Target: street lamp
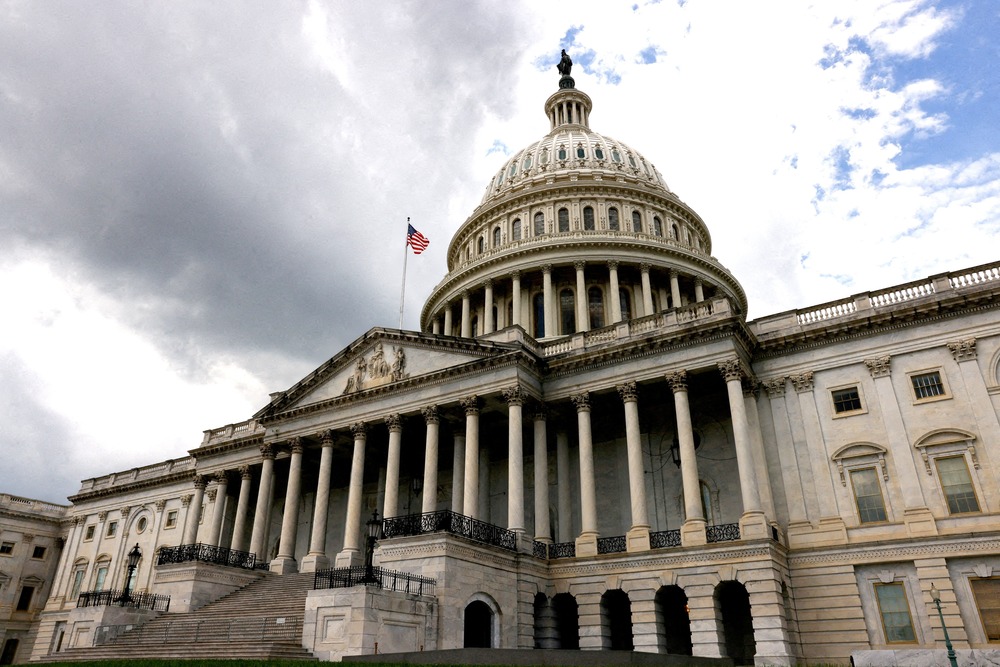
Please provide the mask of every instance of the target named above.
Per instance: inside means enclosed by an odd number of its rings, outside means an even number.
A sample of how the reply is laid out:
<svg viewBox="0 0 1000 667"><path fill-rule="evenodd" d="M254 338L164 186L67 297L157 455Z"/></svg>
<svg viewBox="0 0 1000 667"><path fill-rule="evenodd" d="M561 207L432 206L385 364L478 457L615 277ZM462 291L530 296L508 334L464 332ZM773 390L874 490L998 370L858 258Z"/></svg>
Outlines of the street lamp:
<svg viewBox="0 0 1000 667"><path fill-rule="evenodd" d="M930 591L930 595L936 606L939 617L944 634L945 643L947 650L947 654L951 667L958 667L956 654L950 640L941 609L941 598L940 593L932 583Z"/></svg>
<svg viewBox="0 0 1000 667"><path fill-rule="evenodd" d="M130 588L133 577L142 556L138 543L132 549L127 556L127 575L124 590L121 599L122 606L132 601Z"/></svg>
<svg viewBox="0 0 1000 667"><path fill-rule="evenodd" d="M366 583L375 583L373 563L374 548L378 540L382 539L382 522L378 517L377 509L372 512L372 518L367 521L366 524L368 531L366 551L365 572L364 579Z"/></svg>

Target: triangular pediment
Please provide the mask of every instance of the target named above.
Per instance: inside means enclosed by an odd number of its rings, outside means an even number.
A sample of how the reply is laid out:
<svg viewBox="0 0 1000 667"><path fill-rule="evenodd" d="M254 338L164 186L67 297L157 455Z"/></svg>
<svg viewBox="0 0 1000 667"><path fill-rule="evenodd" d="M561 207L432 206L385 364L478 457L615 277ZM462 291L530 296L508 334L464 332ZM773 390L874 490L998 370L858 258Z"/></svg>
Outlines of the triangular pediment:
<svg viewBox="0 0 1000 667"><path fill-rule="evenodd" d="M402 383L412 383L423 377L437 377L443 372L468 366L492 357L509 353L519 346L400 331L393 331L377 328L371 330L286 391L272 395L272 401L254 417L259 419L275 414L351 396Z"/></svg>

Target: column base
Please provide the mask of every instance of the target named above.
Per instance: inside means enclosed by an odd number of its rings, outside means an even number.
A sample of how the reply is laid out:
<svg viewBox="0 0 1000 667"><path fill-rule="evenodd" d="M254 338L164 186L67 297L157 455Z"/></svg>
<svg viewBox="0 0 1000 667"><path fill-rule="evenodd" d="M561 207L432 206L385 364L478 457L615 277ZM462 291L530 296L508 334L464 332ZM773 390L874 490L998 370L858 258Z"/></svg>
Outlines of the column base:
<svg viewBox="0 0 1000 667"><path fill-rule="evenodd" d="M315 571L326 569L330 567L330 559L324 554L308 554L303 559L301 563L300 570L302 572L317 572Z"/></svg>
<svg viewBox="0 0 1000 667"><path fill-rule="evenodd" d="M290 574L299 572L297 563L293 556L279 556L272 560L269 565L269 570L277 574Z"/></svg>
<svg viewBox="0 0 1000 667"><path fill-rule="evenodd" d="M739 521L740 535L740 540L769 539L771 533L769 525L763 512L761 511L752 511L748 512L744 512Z"/></svg>
<svg viewBox="0 0 1000 667"><path fill-rule="evenodd" d="M639 526L633 526L626 534L626 549L628 553L650 551L650 532L648 524Z"/></svg>
<svg viewBox="0 0 1000 667"><path fill-rule="evenodd" d="M576 557L588 557L597 555L597 539L599 534L596 532L588 532L580 535L575 542L575 553Z"/></svg>
<svg viewBox="0 0 1000 667"><path fill-rule="evenodd" d="M335 567L349 567L364 564L364 559L360 551L356 549L345 549L337 554L335 561Z"/></svg>
<svg viewBox="0 0 1000 667"><path fill-rule="evenodd" d="M680 529L681 541L682 546L702 546L707 544L706 523L704 519L697 518L685 520Z"/></svg>
<svg viewBox="0 0 1000 667"><path fill-rule="evenodd" d="M938 534L935 520L928 507L914 507L904 509L904 522L909 536L930 536Z"/></svg>

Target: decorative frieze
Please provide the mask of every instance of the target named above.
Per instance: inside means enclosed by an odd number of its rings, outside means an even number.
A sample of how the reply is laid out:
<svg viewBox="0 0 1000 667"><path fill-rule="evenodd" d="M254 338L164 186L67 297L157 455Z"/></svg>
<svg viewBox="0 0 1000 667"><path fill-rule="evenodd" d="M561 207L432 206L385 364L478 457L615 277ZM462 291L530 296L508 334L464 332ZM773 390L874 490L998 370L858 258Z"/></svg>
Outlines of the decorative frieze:
<svg viewBox="0 0 1000 667"><path fill-rule="evenodd" d="M977 357L976 338L970 338L959 341L946 343L956 362L975 360Z"/></svg>
<svg viewBox="0 0 1000 667"><path fill-rule="evenodd" d="M886 355L881 357L870 359L865 359L864 362L870 373L873 378L889 377L891 371L890 367L891 355Z"/></svg>
<svg viewBox="0 0 1000 667"><path fill-rule="evenodd" d="M687 370L680 370L667 374L665 377L671 388L674 393L687 391Z"/></svg>
<svg viewBox="0 0 1000 667"><path fill-rule="evenodd" d="M789 380L790 380L797 393L801 393L814 390L814 373L811 371L807 371L802 373L789 376Z"/></svg>
<svg viewBox="0 0 1000 667"><path fill-rule="evenodd" d="M386 359L386 355L381 342L376 342L372 350L370 357L360 356L355 363L355 369L353 373L348 379L343 394L350 394L373 386L377 386L391 382L397 382L409 377L405 370L405 350L401 347L394 348L394 358L391 363Z"/></svg>
<svg viewBox="0 0 1000 667"><path fill-rule="evenodd" d="M577 412L590 412L590 397L589 392L581 392L583 393L572 395L570 398L576 408Z"/></svg>
<svg viewBox="0 0 1000 667"><path fill-rule="evenodd" d="M635 381L629 381L622 384L617 385L616 388L623 402L637 402L637 385Z"/></svg>

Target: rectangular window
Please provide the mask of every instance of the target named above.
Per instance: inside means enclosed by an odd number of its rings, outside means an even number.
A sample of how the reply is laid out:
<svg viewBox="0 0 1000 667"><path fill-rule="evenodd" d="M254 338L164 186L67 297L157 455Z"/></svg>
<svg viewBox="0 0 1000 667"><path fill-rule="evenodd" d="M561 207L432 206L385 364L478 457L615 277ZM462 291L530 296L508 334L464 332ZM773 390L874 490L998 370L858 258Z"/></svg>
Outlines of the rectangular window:
<svg viewBox="0 0 1000 667"><path fill-rule="evenodd" d="M42 546L34 546L33 551L32 558L37 559L43 559L46 552L46 548Z"/></svg>
<svg viewBox="0 0 1000 667"><path fill-rule="evenodd" d="M917 374L910 376L916 399L925 399L946 395L940 372L935 371L933 372Z"/></svg>
<svg viewBox="0 0 1000 667"><path fill-rule="evenodd" d="M167 513L165 524L166 529L174 528L176 526L178 514L177 510L172 510Z"/></svg>
<svg viewBox="0 0 1000 667"><path fill-rule="evenodd" d="M947 500L949 511L952 514L979 512L980 509L965 460L963 456L957 456L935 459L942 488Z"/></svg>
<svg viewBox="0 0 1000 667"><path fill-rule="evenodd" d="M104 590L104 586L108 570L107 566L100 566L97 571L96 579L95 584L95 590Z"/></svg>
<svg viewBox="0 0 1000 667"><path fill-rule="evenodd" d="M86 528L84 539L84 541L88 541L93 540L95 533L95 525L91 525Z"/></svg>
<svg viewBox="0 0 1000 667"><path fill-rule="evenodd" d="M32 586L23 586L16 606L16 611L28 611L33 595L35 588Z"/></svg>
<svg viewBox="0 0 1000 667"><path fill-rule="evenodd" d="M887 515L877 472L874 467L851 471L850 474L859 516L861 523L874 523L887 521Z"/></svg>
<svg viewBox="0 0 1000 667"><path fill-rule="evenodd" d="M74 580L71 594L71 598L75 598L78 597L81 589L85 571L84 566L74 571Z"/></svg>
<svg viewBox="0 0 1000 667"><path fill-rule="evenodd" d="M118 525L117 521L112 521L108 523L106 533L106 537L110 538L115 536L117 531L117 525Z"/></svg>
<svg viewBox="0 0 1000 667"><path fill-rule="evenodd" d="M916 639L905 591L902 583L893 583L891 584L875 584L875 590L886 641L888 643L914 643Z"/></svg>
<svg viewBox="0 0 1000 667"><path fill-rule="evenodd" d="M15 544L14 542L5 541L0 544L0 555L12 555Z"/></svg>
<svg viewBox="0 0 1000 667"><path fill-rule="evenodd" d="M832 396L835 413L839 414L861 410L862 408L860 396L857 386L832 391Z"/></svg>
<svg viewBox="0 0 1000 667"><path fill-rule="evenodd" d="M1000 578L992 578L988 579L969 579L984 630L988 642L1000 642Z"/></svg>

